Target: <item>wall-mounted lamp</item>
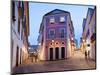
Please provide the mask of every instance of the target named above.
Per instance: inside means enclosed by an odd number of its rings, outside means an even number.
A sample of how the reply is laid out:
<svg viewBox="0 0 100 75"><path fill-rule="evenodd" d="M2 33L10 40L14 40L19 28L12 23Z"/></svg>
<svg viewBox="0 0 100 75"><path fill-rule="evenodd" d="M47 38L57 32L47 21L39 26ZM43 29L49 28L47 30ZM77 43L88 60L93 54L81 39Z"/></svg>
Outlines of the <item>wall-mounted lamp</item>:
<svg viewBox="0 0 100 75"><path fill-rule="evenodd" d="M54 42L54 40L51 41Z"/></svg>

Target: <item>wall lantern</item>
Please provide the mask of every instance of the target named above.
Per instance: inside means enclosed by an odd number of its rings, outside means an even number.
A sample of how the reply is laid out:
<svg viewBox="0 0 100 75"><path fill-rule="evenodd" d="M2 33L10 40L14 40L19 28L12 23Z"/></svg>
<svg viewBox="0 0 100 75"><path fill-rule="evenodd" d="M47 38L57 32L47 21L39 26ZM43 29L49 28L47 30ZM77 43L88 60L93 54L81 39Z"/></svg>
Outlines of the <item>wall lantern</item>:
<svg viewBox="0 0 100 75"><path fill-rule="evenodd" d="M54 40L51 41L54 42Z"/></svg>
<svg viewBox="0 0 100 75"><path fill-rule="evenodd" d="M41 45L41 43L38 44Z"/></svg>

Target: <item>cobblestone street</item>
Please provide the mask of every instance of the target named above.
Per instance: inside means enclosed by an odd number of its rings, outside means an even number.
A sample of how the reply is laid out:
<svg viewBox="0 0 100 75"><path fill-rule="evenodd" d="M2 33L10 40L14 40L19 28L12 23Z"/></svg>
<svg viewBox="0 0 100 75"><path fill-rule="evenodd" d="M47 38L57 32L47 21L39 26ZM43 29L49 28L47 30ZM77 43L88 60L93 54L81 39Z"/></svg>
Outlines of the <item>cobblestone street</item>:
<svg viewBox="0 0 100 75"><path fill-rule="evenodd" d="M79 51L75 51L73 56L71 58L64 60L50 61L42 61L31 63L30 61L29 64L25 65L22 65L16 68L15 73L30 73L41 72L56 71L62 71L67 70L65 71L71 70L75 70L90 69L95 69L96 65L95 67L95 62L92 60L86 60L84 56L84 54L83 54Z"/></svg>

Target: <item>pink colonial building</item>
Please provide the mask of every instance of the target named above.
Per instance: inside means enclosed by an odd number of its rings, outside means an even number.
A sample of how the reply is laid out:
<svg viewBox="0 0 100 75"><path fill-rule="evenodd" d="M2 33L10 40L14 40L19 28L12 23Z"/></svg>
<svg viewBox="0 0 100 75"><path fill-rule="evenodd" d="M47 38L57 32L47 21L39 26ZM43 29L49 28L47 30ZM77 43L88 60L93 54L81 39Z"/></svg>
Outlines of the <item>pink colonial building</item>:
<svg viewBox="0 0 100 75"><path fill-rule="evenodd" d="M74 42L74 29L73 24L71 18L71 16L69 12L62 10L56 9L54 10L50 12L49 12L43 16L43 19L41 24L40 27L38 40L39 44L39 59L42 60L52 60L65 59L71 56L74 49L73 50Z"/></svg>

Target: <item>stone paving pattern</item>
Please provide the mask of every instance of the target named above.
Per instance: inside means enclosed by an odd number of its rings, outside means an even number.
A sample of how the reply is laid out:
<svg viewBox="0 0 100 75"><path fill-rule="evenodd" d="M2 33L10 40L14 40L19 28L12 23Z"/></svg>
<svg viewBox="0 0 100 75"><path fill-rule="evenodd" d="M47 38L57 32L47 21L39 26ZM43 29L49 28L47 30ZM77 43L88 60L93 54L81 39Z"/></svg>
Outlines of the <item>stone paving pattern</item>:
<svg viewBox="0 0 100 75"><path fill-rule="evenodd" d="M32 64L32 62L28 60L27 64L25 65L20 65L19 67L15 67L17 68L13 71L16 73L29 73L44 72L59 71L63 71L76 70L83 70L87 69L85 70L90 69L96 69L96 65L95 61L91 60L86 59L88 60L86 60L84 54L83 55L81 51L75 51L73 56L70 58L64 60L50 61L45 61L33 62Z"/></svg>

